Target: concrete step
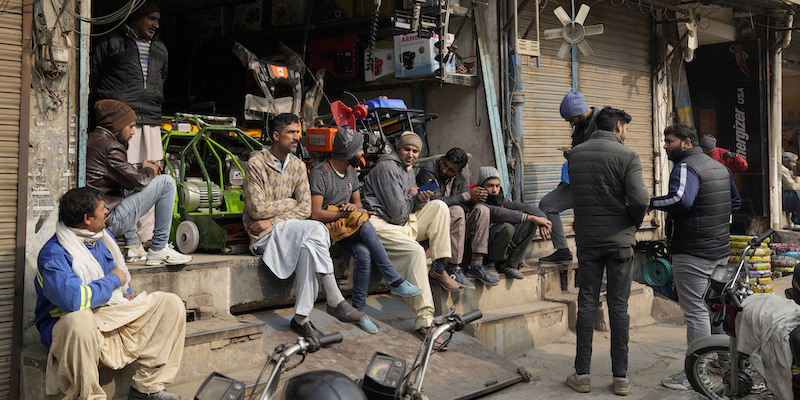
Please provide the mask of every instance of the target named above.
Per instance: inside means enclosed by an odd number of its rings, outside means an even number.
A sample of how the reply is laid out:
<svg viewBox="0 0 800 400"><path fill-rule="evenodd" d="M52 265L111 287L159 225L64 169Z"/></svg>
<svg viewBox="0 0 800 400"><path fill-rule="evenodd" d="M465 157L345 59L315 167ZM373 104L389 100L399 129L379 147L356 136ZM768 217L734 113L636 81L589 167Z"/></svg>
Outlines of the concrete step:
<svg viewBox="0 0 800 400"><path fill-rule="evenodd" d="M517 356L527 350L555 342L567 331L568 315L568 309L566 305L561 303L544 301L537 301L523 304L491 309L483 312L483 317L467 330L472 334L482 343L499 354L506 356Z"/></svg>
<svg viewBox="0 0 800 400"><path fill-rule="evenodd" d="M631 293L628 302L628 313L630 317L630 327L650 325L656 322L651 315L654 297L652 288L634 281L631 287ZM545 294L544 299L548 301L556 302L564 304L568 307L568 315L569 329L574 331L577 318L577 301L578 296L577 289L573 288L556 294L552 293ZM600 331L608 331L609 327L608 311L608 307L605 295L601 295L598 310L595 321L595 330Z"/></svg>
<svg viewBox="0 0 800 400"><path fill-rule="evenodd" d="M456 313L465 313L475 309L486 310L491 310L516 305L520 305L540 301L542 297L541 289L542 283L538 270L528 267L521 268L524 276L522 280L507 278L501 273L499 285L493 287L485 285L479 281L475 281L475 289L464 289L459 292L448 292L436 283L431 283L432 292L437 315L448 311L451 305L456 305Z"/></svg>

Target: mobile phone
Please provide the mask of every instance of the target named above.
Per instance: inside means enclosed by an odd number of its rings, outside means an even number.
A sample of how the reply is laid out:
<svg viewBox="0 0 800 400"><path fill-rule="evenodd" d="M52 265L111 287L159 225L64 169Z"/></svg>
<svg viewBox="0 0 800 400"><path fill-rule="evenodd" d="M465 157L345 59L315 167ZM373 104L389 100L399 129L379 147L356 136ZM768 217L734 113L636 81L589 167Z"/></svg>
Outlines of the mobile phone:
<svg viewBox="0 0 800 400"><path fill-rule="evenodd" d="M438 182L434 179L432 179L418 188L419 193L420 192L425 191L432 191L436 190L439 186Z"/></svg>

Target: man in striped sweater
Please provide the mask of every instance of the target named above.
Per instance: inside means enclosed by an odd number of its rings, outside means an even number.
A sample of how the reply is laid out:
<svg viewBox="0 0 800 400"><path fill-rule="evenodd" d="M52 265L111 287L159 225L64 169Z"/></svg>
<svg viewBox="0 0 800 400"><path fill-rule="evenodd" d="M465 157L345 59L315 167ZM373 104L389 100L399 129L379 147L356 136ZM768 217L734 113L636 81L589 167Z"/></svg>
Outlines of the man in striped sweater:
<svg viewBox="0 0 800 400"><path fill-rule="evenodd" d="M316 272L319 276L326 293L327 312L343 322L357 323L365 318L364 314L358 311L345 301L337 285L333 272L333 264L329 253L330 237L327 229L321 222L306 219L311 215L311 197L305 164L294 155L300 138L299 118L292 114L282 114L273 119L273 129L270 135L272 147L252 152L248 162L244 190L245 211L243 215L244 224L251 238L250 249L255 255L260 255L266 266L280 279L287 279L294 273L296 277L295 315L289 325L292 330L303 336L317 336L321 334L311 322L309 316L317 296L318 288Z"/></svg>

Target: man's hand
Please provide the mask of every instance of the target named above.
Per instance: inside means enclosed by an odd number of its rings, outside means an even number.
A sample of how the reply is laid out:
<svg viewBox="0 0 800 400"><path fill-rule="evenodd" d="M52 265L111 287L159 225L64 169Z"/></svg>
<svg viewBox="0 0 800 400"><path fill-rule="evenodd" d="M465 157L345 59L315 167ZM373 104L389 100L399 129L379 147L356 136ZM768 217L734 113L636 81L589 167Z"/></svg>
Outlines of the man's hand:
<svg viewBox="0 0 800 400"><path fill-rule="evenodd" d="M529 222L533 222L535 224L539 227L541 237L545 240L548 240L552 229L552 223L546 218L529 215Z"/></svg>
<svg viewBox="0 0 800 400"><path fill-rule="evenodd" d="M121 282L120 286L123 286L127 281L127 277L126 273L122 270L118 268L114 268L110 273L118 276Z"/></svg>
<svg viewBox="0 0 800 400"><path fill-rule="evenodd" d="M470 197L470 201L476 203L481 202L485 202L487 198L488 194L487 190L479 185L474 188L469 190Z"/></svg>
<svg viewBox="0 0 800 400"><path fill-rule="evenodd" d="M160 163L159 163L155 161L147 160L143 160L142 163L142 168L151 168L155 173L155 175L160 175L162 170Z"/></svg>
<svg viewBox="0 0 800 400"><path fill-rule="evenodd" d="M349 203L345 203L347 204L344 204L340 207L340 211L350 212L357 211L358 209L355 204Z"/></svg>
<svg viewBox="0 0 800 400"><path fill-rule="evenodd" d="M122 296L130 301L134 299L135 299L136 295L133 291L131 291L132 293L130 294L126 294Z"/></svg>
<svg viewBox="0 0 800 400"><path fill-rule="evenodd" d="M563 157L568 160L571 152L571 148L566 147L562 147L561 149L563 152Z"/></svg>
<svg viewBox="0 0 800 400"><path fill-rule="evenodd" d="M418 192L418 187L411 187L409 190L409 195L414 196L416 196Z"/></svg>
<svg viewBox="0 0 800 400"><path fill-rule="evenodd" d="M736 154L729 151L728 151L724 153L723 154L722 156L723 160L731 159L736 157Z"/></svg>
<svg viewBox="0 0 800 400"><path fill-rule="evenodd" d="M425 202L429 200L434 194L434 192L432 191L421 191L423 192L419 192L416 194L416 198L421 202Z"/></svg>
<svg viewBox="0 0 800 400"><path fill-rule="evenodd" d="M247 227L248 230L256 234L259 234L271 228L272 224L270 220L258 220L250 222Z"/></svg>

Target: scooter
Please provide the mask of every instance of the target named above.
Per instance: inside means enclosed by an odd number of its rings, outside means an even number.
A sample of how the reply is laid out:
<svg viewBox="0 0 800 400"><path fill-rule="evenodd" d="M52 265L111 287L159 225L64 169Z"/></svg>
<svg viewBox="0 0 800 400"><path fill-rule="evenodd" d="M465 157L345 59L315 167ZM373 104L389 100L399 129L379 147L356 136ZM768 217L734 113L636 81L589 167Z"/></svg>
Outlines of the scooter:
<svg viewBox="0 0 800 400"><path fill-rule="evenodd" d="M449 343L453 333L463 330L468 324L482 318L481 310L474 310L463 315L454 314L455 307L451 307L449 312L434 319L433 327L421 344L410 371L406 374L406 361L377 351L373 356L363 378L354 382L345 375L336 371L322 370L308 372L288 379L284 384L279 386L281 374L298 366L305 360L306 355L342 341L342 335L338 333L318 337L299 337L294 344L282 344L276 347L273 353L264 366L255 383L251 385L248 399L273 400L286 400L300 398L308 400L338 399L357 400L428 400L423 391L423 384L431 356ZM215 372L207 377L195 395L195 400L243 400L247 394L247 384ZM287 367L289 360L299 354L303 358L296 364ZM449 334L442 345L435 347L436 340L445 335ZM267 370L271 370L267 380L262 385L261 378Z"/></svg>
<svg viewBox="0 0 800 400"><path fill-rule="evenodd" d="M748 275L745 268L749 252L758 248L760 244L776 231L769 229L760 236L749 241L743 250L738 264L729 264L716 267L711 276L711 283L705 293L704 300L712 312L711 323L713 327L721 325L726 334L714 334L696 340L690 344L686 352L685 365L686 376L694 390L712 399L763 398L772 398L764 377L748 362L748 355L740 352L737 347L736 315L743 310L741 301L753 293L749 288Z"/></svg>

